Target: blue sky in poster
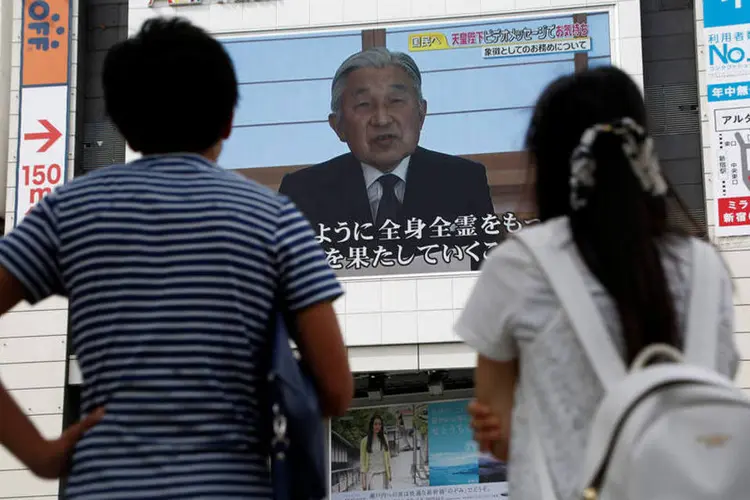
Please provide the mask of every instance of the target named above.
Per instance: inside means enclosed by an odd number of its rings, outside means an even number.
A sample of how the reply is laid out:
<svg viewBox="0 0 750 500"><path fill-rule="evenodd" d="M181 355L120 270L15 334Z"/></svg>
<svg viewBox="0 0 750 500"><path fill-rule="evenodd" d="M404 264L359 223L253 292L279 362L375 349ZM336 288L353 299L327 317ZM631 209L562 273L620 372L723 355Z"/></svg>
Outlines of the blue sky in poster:
<svg viewBox="0 0 750 500"><path fill-rule="evenodd" d="M232 136L226 144L220 162L226 169L316 164L348 151L345 144L340 143L327 124L330 102L330 86L332 75L344 59L361 48L361 31L232 39L223 41L235 64L240 82L240 100ZM533 103L543 88L553 79L573 71L573 53L494 59L483 59L478 48L411 53L423 72L423 90L428 103L428 113L420 145L452 154L477 154L520 150ZM386 45L393 50L406 50L408 34L428 30L451 30L459 26L461 30L482 30L486 28L531 28L545 24L571 24L572 16L499 22L479 22L396 28L387 30ZM592 46L589 65L596 66L610 63L610 39L608 13L598 13L587 16Z"/></svg>
<svg viewBox="0 0 750 500"><path fill-rule="evenodd" d="M467 401L452 401L454 402L434 403L429 405L428 414L430 481L430 486L437 486L479 483L479 472L477 448L473 440L466 408Z"/></svg>

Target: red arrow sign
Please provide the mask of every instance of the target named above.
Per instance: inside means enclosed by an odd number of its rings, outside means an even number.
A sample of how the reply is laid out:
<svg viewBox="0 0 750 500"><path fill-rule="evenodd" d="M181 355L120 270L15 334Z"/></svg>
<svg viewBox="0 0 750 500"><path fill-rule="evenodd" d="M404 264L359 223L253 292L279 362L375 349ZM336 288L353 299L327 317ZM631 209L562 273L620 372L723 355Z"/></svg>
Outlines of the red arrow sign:
<svg viewBox="0 0 750 500"><path fill-rule="evenodd" d="M24 140L47 140L38 150L39 154L45 152L62 136L61 132L46 119L41 119L37 121L46 129L46 132L30 133L24 134Z"/></svg>

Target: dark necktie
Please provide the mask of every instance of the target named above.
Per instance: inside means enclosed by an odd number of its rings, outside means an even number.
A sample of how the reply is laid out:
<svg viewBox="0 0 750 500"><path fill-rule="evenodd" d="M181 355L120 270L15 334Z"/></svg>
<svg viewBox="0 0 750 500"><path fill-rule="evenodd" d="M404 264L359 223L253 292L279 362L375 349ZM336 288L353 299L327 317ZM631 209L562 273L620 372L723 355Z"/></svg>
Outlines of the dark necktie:
<svg viewBox="0 0 750 500"><path fill-rule="evenodd" d="M398 199L395 192L395 186L400 179L395 174L386 174L377 179L382 187L382 195L379 202L375 222L376 230L379 230L387 220L397 223L401 207L401 203Z"/></svg>

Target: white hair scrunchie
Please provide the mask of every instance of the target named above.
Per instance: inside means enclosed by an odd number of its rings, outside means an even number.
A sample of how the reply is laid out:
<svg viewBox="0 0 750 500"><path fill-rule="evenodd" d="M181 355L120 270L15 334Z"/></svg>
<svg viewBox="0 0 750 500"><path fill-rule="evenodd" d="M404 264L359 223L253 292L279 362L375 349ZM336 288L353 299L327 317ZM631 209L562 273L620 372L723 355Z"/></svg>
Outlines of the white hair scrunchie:
<svg viewBox="0 0 750 500"><path fill-rule="evenodd" d="M643 191L653 196L663 196L668 190L667 184L661 172L660 166L655 152L652 138L648 136L643 128L630 118L623 118L611 124L597 124L584 131L578 146L573 152L571 157L570 198L571 207L575 211L585 207L588 199L583 191L592 189L595 185L594 173L597 167L591 148L600 134L614 134L622 140L622 149L630 164L632 171L641 184Z"/></svg>

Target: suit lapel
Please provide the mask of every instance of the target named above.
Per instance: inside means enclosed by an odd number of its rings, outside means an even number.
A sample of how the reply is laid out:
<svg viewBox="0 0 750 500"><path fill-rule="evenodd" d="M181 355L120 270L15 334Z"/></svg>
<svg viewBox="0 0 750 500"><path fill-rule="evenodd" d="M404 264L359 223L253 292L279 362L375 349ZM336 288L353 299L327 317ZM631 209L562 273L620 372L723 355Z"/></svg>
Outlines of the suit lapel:
<svg viewBox="0 0 750 500"><path fill-rule="evenodd" d="M414 211L419 210L423 211L425 207L431 206L431 200L434 195L431 191L432 181L430 177L430 166L425 161L425 157L424 150L419 146L411 156L406 181L406 189L404 194L403 211L404 216L409 217L417 215Z"/></svg>
<svg viewBox="0 0 750 500"><path fill-rule="evenodd" d="M342 187L331 192L332 200L334 204L342 204L346 209L349 220L360 222L372 222L372 216L363 174L361 165L352 153L344 155L341 167L337 173L338 180L334 181Z"/></svg>

